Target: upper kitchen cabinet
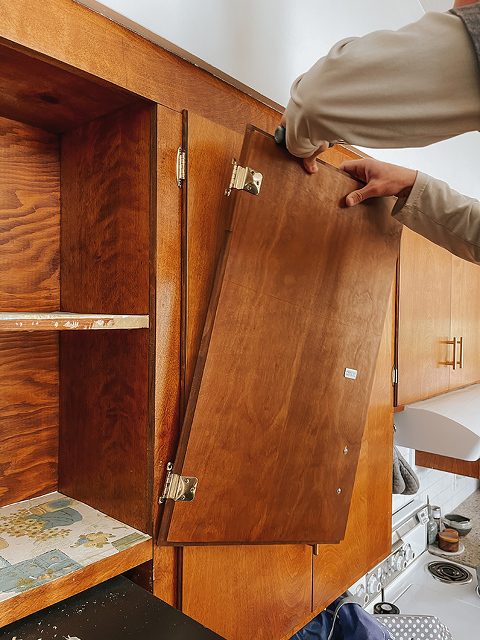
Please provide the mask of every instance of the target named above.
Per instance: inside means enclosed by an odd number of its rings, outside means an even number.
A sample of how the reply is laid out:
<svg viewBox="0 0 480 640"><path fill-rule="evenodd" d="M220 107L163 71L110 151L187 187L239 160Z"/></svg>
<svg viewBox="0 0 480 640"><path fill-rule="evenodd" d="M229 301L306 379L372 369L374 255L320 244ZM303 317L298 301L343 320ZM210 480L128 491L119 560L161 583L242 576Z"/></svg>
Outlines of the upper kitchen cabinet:
<svg viewBox="0 0 480 640"><path fill-rule="evenodd" d="M165 544L337 542L344 537L354 478L398 251L400 227L390 216L391 201L381 200L366 203L353 213L345 207L344 198L357 184L342 172L321 162L316 176L306 174L300 162L276 145L271 136L249 127L239 162L232 177L231 207L225 219L228 231L222 250L190 392L179 446L164 497L165 504L159 540ZM191 488L198 478L196 491Z"/></svg>
<svg viewBox="0 0 480 640"><path fill-rule="evenodd" d="M403 405L437 395L471 383L480 379L480 340L479 336L480 284L480 269L475 265L460 259L404 227L401 244L399 276L397 361L398 367L397 405Z"/></svg>
<svg viewBox="0 0 480 640"><path fill-rule="evenodd" d="M150 176L155 167L155 150L151 142L156 123L156 106L131 93L4 41L0 51L0 234L2 250L0 261L0 437L2 448L0 534L0 625L5 624L151 559L152 555L152 471L150 401L152 306L151 222L155 215Z"/></svg>

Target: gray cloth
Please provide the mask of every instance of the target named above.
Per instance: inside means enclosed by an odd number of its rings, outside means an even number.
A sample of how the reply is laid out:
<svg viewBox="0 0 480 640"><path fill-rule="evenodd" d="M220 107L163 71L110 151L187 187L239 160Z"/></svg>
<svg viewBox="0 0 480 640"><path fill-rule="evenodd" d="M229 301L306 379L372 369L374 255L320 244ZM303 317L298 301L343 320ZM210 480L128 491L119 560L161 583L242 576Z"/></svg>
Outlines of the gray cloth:
<svg viewBox="0 0 480 640"><path fill-rule="evenodd" d="M480 64L480 3L478 3L452 9L450 12L460 17L464 23L466 28L469 33L473 43L479 64Z"/></svg>
<svg viewBox="0 0 480 640"><path fill-rule="evenodd" d="M393 447L393 494L413 495L419 491L419 481L414 471L406 461L398 450L396 446Z"/></svg>

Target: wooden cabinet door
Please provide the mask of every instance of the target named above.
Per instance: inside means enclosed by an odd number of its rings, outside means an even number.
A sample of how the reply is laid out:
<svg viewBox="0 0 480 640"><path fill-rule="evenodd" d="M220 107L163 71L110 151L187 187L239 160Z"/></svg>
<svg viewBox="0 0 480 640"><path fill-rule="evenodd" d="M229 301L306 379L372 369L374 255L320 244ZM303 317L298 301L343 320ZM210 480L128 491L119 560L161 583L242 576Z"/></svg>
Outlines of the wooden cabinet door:
<svg viewBox="0 0 480 640"><path fill-rule="evenodd" d="M457 340L462 338L462 345L457 347L457 365L454 371L450 365L450 389L458 388L480 380L480 267L452 255L451 321L451 339L456 336ZM463 351L463 366L459 367L460 353L460 347Z"/></svg>
<svg viewBox="0 0 480 640"><path fill-rule="evenodd" d="M271 136L249 127L239 163L264 174L260 195L236 192L231 199L232 222L217 273L173 473L200 478L193 502L166 501L159 539L166 544L293 542L337 542L343 538L375 367L398 249L400 226L390 218L391 201L375 200L351 210L344 206L344 197L359 184L342 172L320 162L316 176L306 175L300 162L278 147Z"/></svg>
<svg viewBox="0 0 480 640"><path fill-rule="evenodd" d="M452 347L446 343L450 338L450 307L452 256L448 252L408 229L404 228L402 234L400 258L398 333L398 379L397 404L402 405L442 393L448 390L449 386L450 367L442 363L451 358Z"/></svg>

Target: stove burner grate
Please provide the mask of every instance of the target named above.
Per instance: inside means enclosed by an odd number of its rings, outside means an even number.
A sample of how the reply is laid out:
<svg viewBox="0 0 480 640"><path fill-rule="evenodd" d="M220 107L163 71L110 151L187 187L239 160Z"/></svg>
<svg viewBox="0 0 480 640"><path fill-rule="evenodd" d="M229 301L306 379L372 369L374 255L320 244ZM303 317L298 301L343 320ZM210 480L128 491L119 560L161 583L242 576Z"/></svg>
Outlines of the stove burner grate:
<svg viewBox="0 0 480 640"><path fill-rule="evenodd" d="M432 562L428 564L428 569L434 578L444 583L457 584L466 584L472 581L472 575L467 570L460 566L450 562L438 561L440 562Z"/></svg>

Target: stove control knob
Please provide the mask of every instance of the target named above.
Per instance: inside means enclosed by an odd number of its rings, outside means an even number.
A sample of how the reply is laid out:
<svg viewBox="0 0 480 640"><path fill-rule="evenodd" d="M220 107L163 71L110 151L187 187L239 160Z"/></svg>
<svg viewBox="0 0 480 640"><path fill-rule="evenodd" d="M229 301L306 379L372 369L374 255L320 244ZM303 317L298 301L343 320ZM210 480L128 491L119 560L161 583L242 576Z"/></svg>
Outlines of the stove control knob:
<svg viewBox="0 0 480 640"><path fill-rule="evenodd" d="M368 580L368 590L369 594L374 594L378 593L381 589L381 585L379 580L378 580L377 576L373 575L372 574Z"/></svg>
<svg viewBox="0 0 480 640"><path fill-rule="evenodd" d="M354 595L361 603L362 604L367 604L368 600L368 596L365 590L365 586L361 583L356 589Z"/></svg>
<svg viewBox="0 0 480 640"><path fill-rule="evenodd" d="M402 571L406 566L406 562L404 558L403 554L400 553L396 555L395 560L395 569L398 571Z"/></svg>
<svg viewBox="0 0 480 640"><path fill-rule="evenodd" d="M415 558L415 554L409 543L405 547L404 551L404 555L406 563L410 562Z"/></svg>

